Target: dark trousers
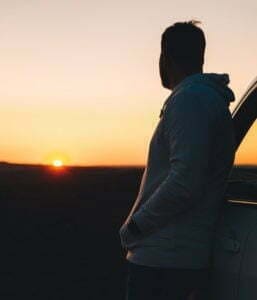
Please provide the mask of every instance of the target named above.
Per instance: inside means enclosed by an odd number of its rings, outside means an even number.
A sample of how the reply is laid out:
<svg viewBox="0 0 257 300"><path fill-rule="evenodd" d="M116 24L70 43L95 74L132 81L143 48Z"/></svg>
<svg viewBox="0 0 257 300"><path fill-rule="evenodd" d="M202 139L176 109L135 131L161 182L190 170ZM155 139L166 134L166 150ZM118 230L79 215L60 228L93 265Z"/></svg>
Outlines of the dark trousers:
<svg viewBox="0 0 257 300"><path fill-rule="evenodd" d="M208 286L210 278L210 269L207 268L203 269L188 269L168 268L164 268L145 266L132 263L126 260L128 273L127 272L126 291L126 300L200 300L208 300Z"/></svg>

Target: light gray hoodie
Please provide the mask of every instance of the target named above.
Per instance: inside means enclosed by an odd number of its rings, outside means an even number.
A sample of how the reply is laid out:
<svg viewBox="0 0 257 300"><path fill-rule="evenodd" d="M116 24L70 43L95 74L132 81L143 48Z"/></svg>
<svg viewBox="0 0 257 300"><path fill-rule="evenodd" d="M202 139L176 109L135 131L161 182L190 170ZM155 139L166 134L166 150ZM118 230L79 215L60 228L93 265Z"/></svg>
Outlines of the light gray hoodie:
<svg viewBox="0 0 257 300"><path fill-rule="evenodd" d="M235 143L232 119L229 109L229 103L235 99L233 91L228 87L229 79L228 74L198 73L187 77L178 84L164 103L161 111L160 118L149 144L147 163L142 178L138 194L134 204L126 220L120 229L119 233L122 245L127 251L126 259L134 263L148 266L186 268L202 268L210 266L211 253L215 226L224 203L224 193L226 188L228 176L234 161L235 149ZM127 224L131 217L141 231L141 236L136 236L127 228Z"/></svg>

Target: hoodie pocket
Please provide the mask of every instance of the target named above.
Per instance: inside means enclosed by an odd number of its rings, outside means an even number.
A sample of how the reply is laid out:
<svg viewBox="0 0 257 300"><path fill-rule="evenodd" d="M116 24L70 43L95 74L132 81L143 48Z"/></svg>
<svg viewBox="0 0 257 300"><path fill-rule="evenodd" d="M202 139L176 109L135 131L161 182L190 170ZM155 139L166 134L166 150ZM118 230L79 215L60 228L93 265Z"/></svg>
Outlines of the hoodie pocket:
<svg viewBox="0 0 257 300"><path fill-rule="evenodd" d="M153 247L162 248L168 250L170 249L171 250L176 248L175 243L175 242L172 232L171 234L165 233L161 231L158 231L144 238L140 241L140 246L147 247Z"/></svg>

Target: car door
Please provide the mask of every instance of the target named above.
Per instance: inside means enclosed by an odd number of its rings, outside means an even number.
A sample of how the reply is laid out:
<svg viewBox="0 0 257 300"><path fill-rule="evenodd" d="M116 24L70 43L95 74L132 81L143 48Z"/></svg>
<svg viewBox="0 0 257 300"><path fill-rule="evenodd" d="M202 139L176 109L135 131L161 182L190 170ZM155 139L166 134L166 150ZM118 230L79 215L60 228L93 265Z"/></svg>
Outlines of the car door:
<svg viewBox="0 0 257 300"><path fill-rule="evenodd" d="M216 300L257 300L257 118L257 77L249 87L235 108L232 113L236 136L237 150L234 165L229 178L228 187L226 194L226 202L217 227L215 242L213 250L213 268L211 273L211 277L209 293L209 299Z"/></svg>

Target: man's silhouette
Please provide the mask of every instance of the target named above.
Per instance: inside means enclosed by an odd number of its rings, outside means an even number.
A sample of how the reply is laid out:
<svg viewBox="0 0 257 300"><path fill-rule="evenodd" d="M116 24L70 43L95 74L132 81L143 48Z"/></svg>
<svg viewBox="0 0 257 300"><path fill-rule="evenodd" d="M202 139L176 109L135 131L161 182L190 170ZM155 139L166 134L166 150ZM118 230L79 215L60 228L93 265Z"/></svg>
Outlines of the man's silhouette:
<svg viewBox="0 0 257 300"><path fill-rule="evenodd" d="M228 176L234 161L235 147L232 119L229 109L230 101L234 101L234 94L228 86L229 80L229 74L203 73L203 69L205 46L205 37L203 32L197 25L197 21L177 22L166 29L162 35L159 65L162 86L173 91L164 103L159 116L159 121L150 142L147 163L142 179L137 198L126 220L119 231L122 247L128 251L126 256L128 269L126 300L175 299L199 299L200 292L207 286L211 262L211 252L214 239L215 227L224 202L224 196Z"/></svg>

